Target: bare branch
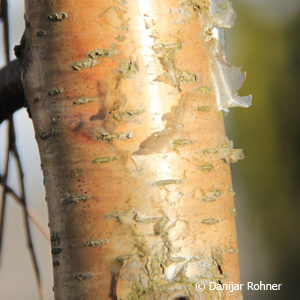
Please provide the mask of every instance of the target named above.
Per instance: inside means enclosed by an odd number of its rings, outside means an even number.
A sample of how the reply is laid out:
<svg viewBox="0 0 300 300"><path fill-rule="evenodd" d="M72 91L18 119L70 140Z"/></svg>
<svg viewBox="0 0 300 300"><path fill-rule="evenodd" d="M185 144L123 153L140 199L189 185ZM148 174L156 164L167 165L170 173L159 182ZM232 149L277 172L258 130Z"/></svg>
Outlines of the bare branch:
<svg viewBox="0 0 300 300"><path fill-rule="evenodd" d="M41 221L39 217L35 212L30 209L27 209L27 214L28 216L47 240L50 241L50 234L49 230ZM18 203L23 206L23 204L22 200L12 188L6 184L4 182L2 178L4 177L0 175L0 185L1 185L6 189L6 193L10 194L17 202Z"/></svg>
<svg viewBox="0 0 300 300"><path fill-rule="evenodd" d="M25 106L25 98L21 78L20 68L18 60L14 60L6 65L4 68L0 69L0 123L11 116L15 111Z"/></svg>
<svg viewBox="0 0 300 300"><path fill-rule="evenodd" d="M0 5L0 19L2 19L4 24L3 28L6 59L7 66L0 70L0 124L4 119L9 118L9 131L8 135L9 139L5 172L4 177L4 184L6 184L9 167L10 154L13 154L16 160L19 180L21 190L21 194L20 198L23 204L23 210L26 236L28 244L36 277L40 299L45 300L46 298L42 284L39 268L32 239L29 223L25 189L23 169L21 163L17 147L15 141L16 141L13 117L12 113L21 107L24 106L25 102L20 71L20 67L18 61L9 62L10 58L9 35L8 4L7 0L1 0ZM3 222L5 211L6 196L7 192L7 188L5 185L3 192L3 199L2 206L0 241L2 238ZM0 245L0 252L1 250L1 243Z"/></svg>
<svg viewBox="0 0 300 300"><path fill-rule="evenodd" d="M16 137L15 133L13 117L11 117L9 121L8 133L8 137L9 141L8 144L6 166L5 173L1 179L3 180L4 184L3 196L2 200L1 225L1 231L0 240L2 240L3 225L3 221L5 212L5 207L6 195L8 191L7 188L7 176L9 167L9 163L10 155L11 154L15 157L17 165L18 176L21 189L21 194L20 198L23 205L23 212L24 216L26 237L29 249L31 256L38 287L40 298L42 300L46 300L44 290L41 279L39 268L32 240L27 211L28 212L27 206L23 171L16 143ZM0 252L1 250L2 243L0 244Z"/></svg>
<svg viewBox="0 0 300 300"><path fill-rule="evenodd" d="M4 224L6 207L7 199L7 192L6 183L8 175L9 165L10 152L11 144L11 140L9 139L6 153L5 164L4 173L2 177L1 176L1 181L4 185L4 188L2 192L1 199L1 205L0 224L0 257L1 259L3 238ZM8 129L8 137L10 137L10 135L12 122L10 119Z"/></svg>
<svg viewBox="0 0 300 300"><path fill-rule="evenodd" d="M15 147L13 151L16 161L18 174L19 176L19 180L21 187L21 197L23 204L23 210L25 226L25 230L27 239L28 247L30 251L31 256L34 269L37 281L40 298L41 300L45 299L44 291L43 286L41 280L40 272L35 251L34 244L33 246L32 236L29 224L29 222L27 214L27 205L24 181L24 177L23 170L17 148Z"/></svg>
<svg viewBox="0 0 300 300"><path fill-rule="evenodd" d="M0 3L0 20L1 18L4 24L3 28L5 51L6 60L7 62L10 60L9 57L9 31L8 12L8 1L6 0L1 0Z"/></svg>

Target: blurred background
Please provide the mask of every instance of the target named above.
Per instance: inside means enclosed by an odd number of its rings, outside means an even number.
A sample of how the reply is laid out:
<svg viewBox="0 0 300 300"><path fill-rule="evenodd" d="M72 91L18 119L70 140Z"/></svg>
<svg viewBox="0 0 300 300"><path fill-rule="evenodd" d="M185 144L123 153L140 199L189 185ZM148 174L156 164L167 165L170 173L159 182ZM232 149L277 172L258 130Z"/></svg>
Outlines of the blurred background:
<svg viewBox="0 0 300 300"><path fill-rule="evenodd" d="M253 94L253 106L248 109L232 109L226 117L227 136L234 141L235 148L243 148L247 159L232 166L234 188L236 193L237 221L242 282L283 283L281 291L244 291L244 300L255 300L300 299L299 271L300 267L300 198L299 194L300 176L300 21L300 0L231 0L237 15L236 26L226 32L227 44L226 43L227 58L234 66L243 66L243 70L247 71L247 79L240 93L242 95ZM6 218L3 249L0 272L0 299L19 300L38 300L38 294L29 252L26 243L21 207L14 199L9 198ZM25 171L26 192L30 208L38 214L43 224L47 226L47 211L38 152L31 121L28 117L26 110L22 109L15 114L17 141ZM31 224L43 281L49 300L53 299L52 290L52 270L49 243L35 227ZM22 0L9 0L11 58L14 58L12 49L20 40L24 27L23 17L24 7ZM3 171L7 143L6 139L7 125L5 121L0 127L0 172ZM9 174L9 184L17 188L18 184L14 163ZM0 67L4 66L4 57L3 40L0 39Z"/></svg>

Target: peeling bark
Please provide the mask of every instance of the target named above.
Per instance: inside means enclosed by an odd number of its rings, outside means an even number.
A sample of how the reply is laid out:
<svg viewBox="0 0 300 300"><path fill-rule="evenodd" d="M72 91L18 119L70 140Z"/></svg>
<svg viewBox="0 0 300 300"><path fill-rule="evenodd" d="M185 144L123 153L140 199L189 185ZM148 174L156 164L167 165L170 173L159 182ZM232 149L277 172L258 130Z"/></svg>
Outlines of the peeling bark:
<svg viewBox="0 0 300 300"><path fill-rule="evenodd" d="M40 151L48 203L54 271L55 299L160 299L241 299L240 292L226 293L206 290L202 292L195 290L195 282L239 282L238 255L235 227L234 207L229 164L234 152L225 135L222 112L218 102L221 95L214 76L214 59L211 53L212 37L209 33L218 18L210 14L210 2L202 0L128 1L119 0L59 1L41 3L37 0L27 0L26 5L26 29L23 42L23 72L26 97L30 107ZM228 88L226 76L221 76L222 86Z"/></svg>

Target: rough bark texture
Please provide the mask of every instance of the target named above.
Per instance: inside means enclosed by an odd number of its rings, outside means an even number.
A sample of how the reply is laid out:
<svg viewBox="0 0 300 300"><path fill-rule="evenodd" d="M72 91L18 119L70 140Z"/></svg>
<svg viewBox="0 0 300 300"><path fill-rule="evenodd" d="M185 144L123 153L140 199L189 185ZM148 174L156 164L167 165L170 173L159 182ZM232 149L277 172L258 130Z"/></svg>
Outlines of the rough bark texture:
<svg viewBox="0 0 300 300"><path fill-rule="evenodd" d="M31 111L42 161L49 212L54 272L54 284L56 299L223 299L240 299L240 294L209 291L197 292L193 285L198 281L209 282L239 282L238 255L235 228L235 214L229 164L234 155L225 135L222 112L218 111L210 70L209 48L205 40L204 29L209 3L204 1L155 0L49 1L28 0L26 4L26 32L22 43L25 93Z"/></svg>

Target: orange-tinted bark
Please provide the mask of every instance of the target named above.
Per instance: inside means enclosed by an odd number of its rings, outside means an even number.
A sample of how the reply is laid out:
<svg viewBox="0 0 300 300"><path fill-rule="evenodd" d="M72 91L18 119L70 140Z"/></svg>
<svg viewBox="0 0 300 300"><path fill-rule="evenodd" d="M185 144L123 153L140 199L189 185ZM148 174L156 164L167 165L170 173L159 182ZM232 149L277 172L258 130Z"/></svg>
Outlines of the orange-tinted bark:
<svg viewBox="0 0 300 300"><path fill-rule="evenodd" d="M25 90L36 132L44 173L49 213L54 271L54 284L56 299L185 299L224 299L224 293L209 290L197 291L194 286L196 282L239 282L237 246L229 162L231 149L225 134L222 113L218 111L211 77L209 57L204 31L204 15L209 6L202 1L155 0L130 0L46 1L28 0L26 6L27 27L24 40L25 58L23 62ZM239 299L240 293L227 293L226 299Z"/></svg>

